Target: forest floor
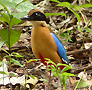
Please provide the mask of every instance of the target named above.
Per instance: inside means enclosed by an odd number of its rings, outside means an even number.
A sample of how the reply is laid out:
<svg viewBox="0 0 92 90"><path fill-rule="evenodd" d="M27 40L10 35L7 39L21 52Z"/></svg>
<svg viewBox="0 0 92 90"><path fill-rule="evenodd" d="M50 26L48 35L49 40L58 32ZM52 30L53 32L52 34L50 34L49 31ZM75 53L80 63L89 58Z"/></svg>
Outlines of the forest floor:
<svg viewBox="0 0 92 90"><path fill-rule="evenodd" d="M54 16L49 16L50 20L49 24L50 28L50 30L54 32L59 38L62 42L66 51L69 61L69 65L73 68L71 71L71 73L75 74L77 76L71 77L73 81L71 84L68 80L66 84L65 90L74 90L76 86L74 83L79 81L81 77L82 75L82 77L81 81L85 81L84 87L80 88L80 87L76 89L79 90L92 90L92 35L91 33L92 31L88 32L84 29L85 24L82 16L80 14L81 19L81 33L78 29L78 21L75 15L65 7L60 7L54 6L57 4L55 3L49 3L49 5L45 5L47 4L42 1L38 0L31 0L31 4L32 3L39 9L46 13L57 13L59 12L64 13L68 16L67 17L66 19L65 17L60 15L58 16L52 15ZM16 65L12 65L8 66L8 70L9 72L11 71L15 73L17 73L18 77L22 78L23 80L25 79L25 75L34 75L36 78L34 80L28 81L29 78L28 77L26 83L30 86L30 90L45 90L47 83L43 81L45 80L43 79L48 79L49 71L47 74L46 70L46 66L43 65L39 60L35 62L27 64L26 65L26 60L35 59L35 57L33 53L32 52L30 40L31 38L31 27L25 26L21 26L23 27L18 27L16 28L21 29L21 33L22 32L19 40L11 47L11 51L14 52L16 52L23 56L24 57L16 58L21 64L25 66L26 67L20 67ZM19 83L18 84L18 80L16 84L9 85L11 84L8 84L10 83L3 85L0 84L0 90L10 90L11 86L12 88L12 90L25 90L23 89L29 90L29 87L25 87ZM88 21L92 19L92 13L88 10L92 8L85 8L87 9L82 8L81 10L85 18L86 22L90 22ZM57 90L57 79L54 78L56 77L52 77L51 82L50 90ZM5 53L2 51L0 51L0 54L2 57ZM90 23L88 27L91 29L92 29L92 23ZM4 43L3 48L7 50L8 49ZM62 39L62 35L64 36ZM81 14L79 12L77 13ZM7 81L8 80L4 81L7 82ZM62 86L61 86L62 88L64 87ZM5 68L7 68L6 66ZM84 71L85 69L85 73ZM61 34L62 33L64 34Z"/></svg>

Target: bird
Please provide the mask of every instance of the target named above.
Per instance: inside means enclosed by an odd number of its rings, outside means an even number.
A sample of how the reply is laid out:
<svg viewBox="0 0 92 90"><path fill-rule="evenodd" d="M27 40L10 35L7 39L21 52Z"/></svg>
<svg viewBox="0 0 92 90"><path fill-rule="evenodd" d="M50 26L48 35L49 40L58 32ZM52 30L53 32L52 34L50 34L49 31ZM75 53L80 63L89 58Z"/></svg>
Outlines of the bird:
<svg viewBox="0 0 92 90"><path fill-rule="evenodd" d="M41 59L41 62L46 65L47 65L45 61L47 60L44 58L48 58L52 61L57 64L57 63L68 64L69 64L69 61L67 57L66 52L62 44L62 43L56 35L52 32L50 32L48 25L48 21L45 15L41 10L37 9L33 9L29 11L28 15L21 18L21 20L26 20L30 21L33 27L32 26L31 39L31 45L33 53L37 59ZM60 66L61 71L64 67L65 66Z"/></svg>

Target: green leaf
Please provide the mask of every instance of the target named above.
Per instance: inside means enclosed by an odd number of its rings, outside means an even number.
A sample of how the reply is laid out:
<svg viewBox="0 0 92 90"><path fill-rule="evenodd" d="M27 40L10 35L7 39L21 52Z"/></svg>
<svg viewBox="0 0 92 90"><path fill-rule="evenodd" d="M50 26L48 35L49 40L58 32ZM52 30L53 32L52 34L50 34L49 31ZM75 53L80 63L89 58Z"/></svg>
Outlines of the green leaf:
<svg viewBox="0 0 92 90"><path fill-rule="evenodd" d="M16 7L20 4L26 1L29 1L27 0L23 0L17 4Z"/></svg>
<svg viewBox="0 0 92 90"><path fill-rule="evenodd" d="M66 2L61 2L63 3L60 3L56 6L68 7L66 8L71 8L72 6L70 3Z"/></svg>
<svg viewBox="0 0 92 90"><path fill-rule="evenodd" d="M1 4L0 6L0 10L4 9L4 8Z"/></svg>
<svg viewBox="0 0 92 90"><path fill-rule="evenodd" d="M20 36L21 32L20 34L20 31L16 30L10 30L10 47L16 42L19 40ZM3 41L4 41L7 46L8 47L9 47L8 34L8 30L6 29L1 29L0 32L0 36Z"/></svg>
<svg viewBox="0 0 92 90"><path fill-rule="evenodd" d="M70 67L70 66L66 64L58 63L57 66L63 66Z"/></svg>
<svg viewBox="0 0 92 90"><path fill-rule="evenodd" d="M10 15L9 11L4 3L2 5L1 1L1 0L0 1L0 6L1 4L7 12L8 15Z"/></svg>
<svg viewBox="0 0 92 90"><path fill-rule="evenodd" d="M71 69L71 67L70 66L66 64L58 63L57 66L64 66L66 67L62 70L65 71Z"/></svg>
<svg viewBox="0 0 92 90"><path fill-rule="evenodd" d="M14 77L18 77L13 73L9 73L9 77L13 76Z"/></svg>
<svg viewBox="0 0 92 90"><path fill-rule="evenodd" d="M0 0L0 2L4 5L8 7L12 7L11 8L15 9L16 5L24 0Z"/></svg>
<svg viewBox="0 0 92 90"><path fill-rule="evenodd" d="M6 50L2 48L1 47L2 50L8 54L9 55L4 56L4 57L8 56L9 58L10 53Z"/></svg>
<svg viewBox="0 0 92 90"><path fill-rule="evenodd" d="M20 20L15 17L14 16L11 20L10 25L9 23L10 27L11 29L13 25L16 25L22 21Z"/></svg>
<svg viewBox="0 0 92 90"><path fill-rule="evenodd" d="M73 7L75 10L76 11L80 10L81 7L76 5L73 5Z"/></svg>
<svg viewBox="0 0 92 90"><path fill-rule="evenodd" d="M54 63L54 62L47 58L43 58L47 60L48 61L45 61L48 65L51 64L55 66L57 65Z"/></svg>
<svg viewBox="0 0 92 90"><path fill-rule="evenodd" d="M13 52L12 54L11 52L11 56L20 57L24 57L18 54L20 53Z"/></svg>
<svg viewBox="0 0 92 90"><path fill-rule="evenodd" d="M0 67L6 62L1 61L0 63Z"/></svg>
<svg viewBox="0 0 92 90"><path fill-rule="evenodd" d="M1 29L0 32L0 36L3 41L7 44L8 44L8 30L6 29Z"/></svg>
<svg viewBox="0 0 92 90"><path fill-rule="evenodd" d="M13 15L18 19L20 19L22 17L27 15L30 10L35 8L33 4L29 3L31 2L27 0L23 0L22 3L20 3L17 7L16 5L16 10L20 12L14 13L10 13Z"/></svg>
<svg viewBox="0 0 92 90"><path fill-rule="evenodd" d="M63 73L64 72L71 69L71 67L67 66L69 67L64 67L61 72Z"/></svg>
<svg viewBox="0 0 92 90"><path fill-rule="evenodd" d="M72 68L69 66L70 65L58 63L57 65L58 67L61 66L65 66L62 70L61 72L63 73L63 72L68 70Z"/></svg>
<svg viewBox="0 0 92 90"><path fill-rule="evenodd" d="M29 13L25 11L25 12L11 13L11 14L18 19L20 19L20 18L25 16Z"/></svg>
<svg viewBox="0 0 92 90"><path fill-rule="evenodd" d="M88 84L84 81L81 80L77 87L77 88L81 88L88 87ZM77 84L79 82L74 83Z"/></svg>
<svg viewBox="0 0 92 90"><path fill-rule="evenodd" d="M8 14L6 13L0 13L1 14L0 18L0 22L4 22L2 23L7 22L9 24L10 19Z"/></svg>
<svg viewBox="0 0 92 90"><path fill-rule="evenodd" d="M59 16L59 15L67 17L66 16L66 14L62 13L45 13L46 16L50 16L54 15Z"/></svg>
<svg viewBox="0 0 92 90"><path fill-rule="evenodd" d="M0 74L4 74L7 75L4 71L0 71Z"/></svg>
<svg viewBox="0 0 92 90"><path fill-rule="evenodd" d="M0 48L3 46L4 42L4 41L0 39Z"/></svg>
<svg viewBox="0 0 92 90"><path fill-rule="evenodd" d="M4 23L4 22L8 21L4 18L6 17L0 17L0 22Z"/></svg>
<svg viewBox="0 0 92 90"><path fill-rule="evenodd" d="M81 33L80 22L81 20L79 14L73 10L72 9L68 9L72 12L73 12L76 17L78 21L78 29Z"/></svg>
<svg viewBox="0 0 92 90"><path fill-rule="evenodd" d="M92 4L83 4L79 6L85 8L85 7L89 8L87 7L92 7Z"/></svg>
<svg viewBox="0 0 92 90"><path fill-rule="evenodd" d="M41 78L44 82L48 82L48 80Z"/></svg>
<svg viewBox="0 0 92 90"><path fill-rule="evenodd" d="M20 19L20 17L22 17L28 14L28 13L30 10L35 8L34 5L30 3L30 1L29 0L0 0L1 5L3 5L3 7L5 8L4 6L6 6L12 8L12 9L16 9L17 11L21 11L16 13L13 13L11 11L12 15L16 16L18 19ZM6 7L7 11L9 10ZM9 14L9 11L8 14ZM21 13L20 13L21 12Z"/></svg>
<svg viewBox="0 0 92 90"><path fill-rule="evenodd" d="M33 75L27 75L30 77L34 79L35 79L35 76Z"/></svg>
<svg viewBox="0 0 92 90"><path fill-rule="evenodd" d="M92 33L92 29L88 28L85 28L86 32Z"/></svg>
<svg viewBox="0 0 92 90"><path fill-rule="evenodd" d="M17 11L24 12L26 11L28 13L30 10L35 8L33 4L30 3L30 1L26 1L22 3L17 6L16 9Z"/></svg>
<svg viewBox="0 0 92 90"><path fill-rule="evenodd" d="M89 12L92 12L92 9L90 9Z"/></svg>
<svg viewBox="0 0 92 90"><path fill-rule="evenodd" d="M24 56L18 55L13 55L16 57L22 57Z"/></svg>
<svg viewBox="0 0 92 90"><path fill-rule="evenodd" d="M67 77L66 75L61 75L60 80L62 81L63 85L63 90L65 90L65 84Z"/></svg>
<svg viewBox="0 0 92 90"><path fill-rule="evenodd" d="M86 0L89 2L90 4L90 0Z"/></svg>
<svg viewBox="0 0 92 90"><path fill-rule="evenodd" d="M70 77L68 76L75 76L75 75L70 73L64 72L60 74L63 75Z"/></svg>
<svg viewBox="0 0 92 90"><path fill-rule="evenodd" d="M57 3L61 3L57 0L49 0Z"/></svg>
<svg viewBox="0 0 92 90"><path fill-rule="evenodd" d="M41 59L31 59L27 61L26 59L27 64L28 63L35 62Z"/></svg>
<svg viewBox="0 0 92 90"><path fill-rule="evenodd" d="M16 65L18 65L22 67L24 66L20 64L20 62L12 58L9 60L15 64Z"/></svg>
<svg viewBox="0 0 92 90"><path fill-rule="evenodd" d="M65 38L65 33L61 33L59 35L63 37L61 38Z"/></svg>

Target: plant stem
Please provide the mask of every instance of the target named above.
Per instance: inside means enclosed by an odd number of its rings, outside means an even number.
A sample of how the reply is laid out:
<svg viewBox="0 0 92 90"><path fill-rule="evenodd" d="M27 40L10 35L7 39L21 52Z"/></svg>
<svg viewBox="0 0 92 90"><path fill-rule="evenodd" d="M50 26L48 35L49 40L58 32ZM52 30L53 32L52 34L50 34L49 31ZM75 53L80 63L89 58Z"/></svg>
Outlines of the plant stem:
<svg viewBox="0 0 92 90"><path fill-rule="evenodd" d="M76 90L83 76L83 75L82 75L76 86L74 90ZM85 69L83 73L84 74L85 73Z"/></svg>
<svg viewBox="0 0 92 90"><path fill-rule="evenodd" d="M82 16L84 20L84 23L86 24L86 21L84 16L81 11L80 9L79 11ZM85 25L85 26L86 26L86 25Z"/></svg>
<svg viewBox="0 0 92 90"><path fill-rule="evenodd" d="M88 21L90 22L87 23L87 27L86 27L87 29L90 23L91 21L92 23L92 19Z"/></svg>
<svg viewBox="0 0 92 90"><path fill-rule="evenodd" d="M9 51L10 53L10 30L8 28L8 39Z"/></svg>
<svg viewBox="0 0 92 90"><path fill-rule="evenodd" d="M9 11L5 5L0 2L0 3L4 8L7 12L10 17Z"/></svg>
<svg viewBox="0 0 92 90"><path fill-rule="evenodd" d="M10 19L8 26L8 42L9 48L9 52L11 55L10 46L10 28L11 16Z"/></svg>

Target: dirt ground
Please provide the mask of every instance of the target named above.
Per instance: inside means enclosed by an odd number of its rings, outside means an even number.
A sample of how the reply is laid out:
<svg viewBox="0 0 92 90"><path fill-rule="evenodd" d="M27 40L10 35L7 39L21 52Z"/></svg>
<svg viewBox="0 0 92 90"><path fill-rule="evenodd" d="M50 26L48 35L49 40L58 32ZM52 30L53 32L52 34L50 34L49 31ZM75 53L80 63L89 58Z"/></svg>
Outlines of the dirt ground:
<svg viewBox="0 0 92 90"><path fill-rule="evenodd" d="M49 21L50 30L54 32L59 38L62 42L66 51L69 61L69 65L73 68L71 71L71 73L75 74L77 76L71 77L73 81L72 82L72 83L68 80L66 84L66 89L64 90L74 90L76 86L74 83L79 81L82 75L82 80L86 82L88 86L84 88L78 88L75 90L92 90L92 36L91 32L86 32L88 31L84 30L84 21L81 15L81 27L82 31L80 32L79 33L78 27L78 23L77 19L74 14L65 7L60 7L54 6L57 4L52 2L47 5L44 1L38 0L31 0L29 1L38 7L38 8L42 10L46 13L55 13L59 12L64 13L66 14L68 18L66 18L63 16L49 16L50 22ZM45 90L46 88L46 86L48 86L46 82L44 82L44 79L48 79L49 72L46 72L46 66L44 66L38 59L38 61L27 64L26 65L26 60L35 59L36 59L33 53L32 52L30 38L31 40L31 27L27 26L24 26L20 27L16 27L21 30L21 35L19 40L11 47L11 51L13 52L17 52L24 57L16 58L21 64L25 66L26 67L20 67L16 65L12 65L8 66L8 70L10 73L10 71L14 72L18 74L18 77L20 77L24 75L34 75L37 79L37 80L34 84L32 83L28 83L28 84L30 87L30 89L26 87L25 87L19 83L18 83L14 85L10 84L10 83L6 85L0 85L0 90L10 90L11 86L12 88L12 90ZM88 10L92 8L87 8L85 9L83 8L82 12L85 17L86 21L87 22L92 19L92 12L88 12L90 11ZM51 81L50 90L57 90L57 78L53 77L52 77ZM0 55L3 57L5 54L5 52L4 51L0 51ZM8 49L4 43L3 48L7 50L9 50ZM92 29L92 23L90 23L89 28ZM62 32L64 35L65 33L65 37L60 36ZM26 77L27 81L29 78L30 77ZM83 73L85 69L85 73L83 75ZM62 83L61 86L63 89ZM72 41L68 40L71 39ZM69 34L68 32L69 30Z"/></svg>

